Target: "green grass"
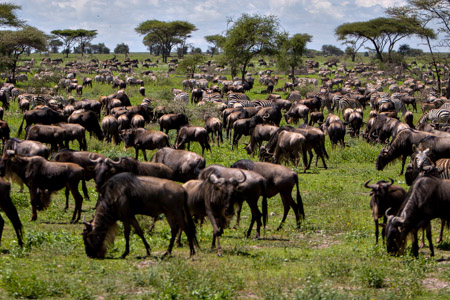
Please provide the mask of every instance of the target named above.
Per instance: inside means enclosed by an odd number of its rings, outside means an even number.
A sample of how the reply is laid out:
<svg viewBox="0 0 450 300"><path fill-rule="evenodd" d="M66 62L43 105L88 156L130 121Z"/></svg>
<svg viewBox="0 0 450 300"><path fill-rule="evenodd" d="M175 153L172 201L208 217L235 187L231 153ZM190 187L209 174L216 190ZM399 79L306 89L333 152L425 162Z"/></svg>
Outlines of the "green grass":
<svg viewBox="0 0 450 300"><path fill-rule="evenodd" d="M186 239L183 247L174 249L172 257L162 260L158 259L166 250L170 236L169 225L163 220L158 222L153 232L145 235L152 248L152 256L144 258L145 249L141 241L134 233L131 237L131 254L125 259L119 258L125 247L121 224L118 236L104 260L87 259L80 234L83 229L82 224L69 224L74 204L71 196L69 211L64 211L65 200L62 191L55 195L49 208L39 213L37 222L30 222L31 212L28 192L20 192L17 185L12 185L12 197L24 225L25 248L19 249L11 224L6 221L0 252L0 298L35 299L449 299L450 268L448 252L450 241L446 233L442 246L436 247L436 258L429 258L429 248L421 249L418 259L410 256L394 257L388 255L382 243L375 245L374 227L369 206L369 192L362 184L367 180L392 178L406 188L403 177L399 176L400 162L390 165L383 171L375 171L375 161L382 145L371 146L360 139L345 137L348 147L332 149L327 136L326 146L330 157L327 170L314 166L304 175L301 166L294 168L299 174L301 194L304 202L306 218L299 229L295 229L295 217L291 211L283 228L276 232L283 210L280 197L276 196L269 200L269 221L261 239L244 238L250 219L248 206L244 206L240 228L226 230L221 241L225 256L217 258L216 251L210 249L212 232L209 222L196 228L201 249L190 259ZM232 152L229 139L219 146L212 145L212 153L205 153L207 164L220 164L229 166L239 159L250 158L242 148L248 137L240 140L239 149ZM177 74L156 83L146 83L147 94L158 101L167 98L170 87L181 87L182 74ZM125 155L134 156L134 149L123 150L123 144L115 146L90 138L88 150L103 153L110 157ZM94 99L113 93L111 86L94 83L94 87L85 89L83 97ZM83 215L89 221L95 212L96 192L92 181L87 185L92 200L83 202ZM22 116L17 110L17 103L12 103L12 108L5 116L15 137ZM135 105L142 100L136 87L125 90ZM264 88L258 83L249 95L253 99L266 97L258 92ZM138 217L142 228L148 228L152 221L146 217ZM201 154L201 147L193 142L190 150ZM435 237L440 223L432 221ZM187 109L194 117L196 108L189 105ZM154 70L163 75L165 65ZM193 118L192 123L200 125L203 121ZM170 138L172 145L176 134L171 131ZM146 58L146 54L139 54L139 59ZM149 157L156 151L148 151ZM159 128L153 123L150 128Z"/></svg>

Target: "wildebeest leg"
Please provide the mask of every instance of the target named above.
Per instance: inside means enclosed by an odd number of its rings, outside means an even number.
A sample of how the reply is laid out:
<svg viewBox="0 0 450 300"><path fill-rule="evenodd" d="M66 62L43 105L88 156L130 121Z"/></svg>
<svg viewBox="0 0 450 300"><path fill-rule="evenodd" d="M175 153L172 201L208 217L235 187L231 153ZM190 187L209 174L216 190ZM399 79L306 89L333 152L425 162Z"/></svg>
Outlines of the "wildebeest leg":
<svg viewBox="0 0 450 300"><path fill-rule="evenodd" d="M64 210L67 210L69 206L69 188L67 187L65 188L66 204Z"/></svg>
<svg viewBox="0 0 450 300"><path fill-rule="evenodd" d="M290 193L291 192L283 194L280 193L280 197L281 196L284 209L282 221L281 221L279 226L277 230L281 229L284 223L290 209L292 207L293 210L295 214L297 224L297 228L299 228L301 223L301 221L299 213L298 208Z"/></svg>
<svg viewBox="0 0 450 300"><path fill-rule="evenodd" d="M137 161L138 157L139 150L137 146L135 146L135 153L136 153L135 158Z"/></svg>
<svg viewBox="0 0 450 300"><path fill-rule="evenodd" d="M441 219L441 227L438 239L437 238L436 243L440 243L442 241L443 233L444 228L445 224L446 221L443 219Z"/></svg>
<svg viewBox="0 0 450 300"><path fill-rule="evenodd" d="M419 248L421 248L425 247L425 228L423 228L422 231L422 237L420 245L419 243Z"/></svg>
<svg viewBox="0 0 450 300"><path fill-rule="evenodd" d="M429 223L426 228L426 236L429 243L430 252L430 256L434 256L434 248L432 238L431 223Z"/></svg>
<svg viewBox="0 0 450 300"><path fill-rule="evenodd" d="M0 214L0 242L1 242L3 230L4 228L4 220L1 216Z"/></svg>
<svg viewBox="0 0 450 300"><path fill-rule="evenodd" d="M233 228L233 229L237 229L239 226L241 210L242 210L242 204L244 204L240 201L238 202L236 202L236 208L237 206L236 213L236 223L234 227Z"/></svg>
<svg viewBox="0 0 450 300"><path fill-rule="evenodd" d="M37 210L36 205L37 197L37 193L36 189L32 188L29 188L30 196L30 200L32 207L32 216L30 220L31 221L36 221L37 219Z"/></svg>
<svg viewBox="0 0 450 300"><path fill-rule="evenodd" d="M176 236L179 231L181 232L181 227L177 225L175 221L169 218L167 219L171 228L171 236L169 244L167 251L163 254L162 258L166 257L166 256L171 254Z"/></svg>
<svg viewBox="0 0 450 300"><path fill-rule="evenodd" d="M419 248L418 243L418 241L417 230L413 232L413 236L412 247L411 251L413 256L417 257L418 255Z"/></svg>
<svg viewBox="0 0 450 300"><path fill-rule="evenodd" d="M307 150L307 153L308 151L310 157L309 161L307 165L307 169L309 169L313 159L313 154L311 149Z"/></svg>
<svg viewBox="0 0 450 300"><path fill-rule="evenodd" d="M403 155L402 158L402 166L401 171L399 175L403 175L405 163L406 163L407 155Z"/></svg>
<svg viewBox="0 0 450 300"><path fill-rule="evenodd" d="M150 256L150 246L146 240L144 236L144 233L139 224L134 216L132 216L130 220L131 225L134 227L136 234L140 237L143 242L146 249L147 256ZM175 236L172 231L171 245L172 244L173 247L173 242L176 236L176 230L175 232Z"/></svg>
<svg viewBox="0 0 450 300"><path fill-rule="evenodd" d="M251 232L253 227L253 225L256 220L257 228L256 238L260 238L260 230L262 223L261 224L261 219L262 215L258 208L257 203L258 198L254 199L247 199L247 203L249 204L251 211L252 219L251 217L251 222L249 228L247 232L247 238L250 237Z"/></svg>
<svg viewBox="0 0 450 300"><path fill-rule="evenodd" d="M378 225L379 227L378 220L379 219L374 219L375 227L376 245L377 243L378 245L379 230Z"/></svg>
<svg viewBox="0 0 450 300"><path fill-rule="evenodd" d="M146 149L144 148L142 148L142 150L145 162L146 161L149 161L147 160Z"/></svg>
<svg viewBox="0 0 450 300"><path fill-rule="evenodd" d="M121 257L124 258L129 254L129 241L131 228L129 223L124 221L123 220L124 231L124 235L126 243L125 248L125 250Z"/></svg>
<svg viewBox="0 0 450 300"><path fill-rule="evenodd" d="M77 184L72 186L70 186L70 190L75 200L75 207L71 223L76 223L80 220L83 198L79 192L78 189L78 181Z"/></svg>
<svg viewBox="0 0 450 300"><path fill-rule="evenodd" d="M220 245L219 234L213 234L212 248L210 249L214 249L216 245L216 240L217 242L217 254L220 258L222 255L222 249Z"/></svg>

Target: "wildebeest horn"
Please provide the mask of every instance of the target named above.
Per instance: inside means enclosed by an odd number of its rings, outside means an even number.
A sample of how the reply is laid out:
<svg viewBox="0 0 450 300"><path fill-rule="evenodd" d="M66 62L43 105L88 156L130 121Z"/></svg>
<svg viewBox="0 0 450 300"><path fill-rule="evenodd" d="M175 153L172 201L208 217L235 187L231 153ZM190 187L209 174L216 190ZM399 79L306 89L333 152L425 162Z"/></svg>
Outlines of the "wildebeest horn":
<svg viewBox="0 0 450 300"><path fill-rule="evenodd" d="M241 174L242 172L243 178L242 180L237 180L238 185L240 183L241 183L245 182L247 177L246 177L245 173L241 170L240 169Z"/></svg>
<svg viewBox="0 0 450 300"><path fill-rule="evenodd" d="M111 164L118 165L121 163L122 159L122 156L121 158L120 156L119 161L115 161L111 159L108 159L107 157L107 162L108 160Z"/></svg>
<svg viewBox="0 0 450 300"><path fill-rule="evenodd" d="M369 186L369 182L373 179L371 179L365 182L364 187L372 189L376 189L378 186L374 184L370 184Z"/></svg>
<svg viewBox="0 0 450 300"><path fill-rule="evenodd" d="M393 215L394 214L390 214L390 212L392 209L392 207L388 208L385 212L385 216L388 217Z"/></svg>
<svg viewBox="0 0 450 300"><path fill-rule="evenodd" d="M422 152L427 155L430 153L431 149L429 148L426 149Z"/></svg>
<svg viewBox="0 0 450 300"><path fill-rule="evenodd" d="M390 186L394 183L394 180L392 178L388 177L391 182L391 183L387 185Z"/></svg>
<svg viewBox="0 0 450 300"><path fill-rule="evenodd" d="M93 158L92 160L93 154L94 153L90 153L88 156L88 158L89 158L91 162L95 163L99 163L102 159L103 158L99 157L98 158L94 160Z"/></svg>
<svg viewBox="0 0 450 300"><path fill-rule="evenodd" d="M224 181L224 178L220 178L215 175L213 172L208 178L209 181L214 184L221 183L225 182Z"/></svg>

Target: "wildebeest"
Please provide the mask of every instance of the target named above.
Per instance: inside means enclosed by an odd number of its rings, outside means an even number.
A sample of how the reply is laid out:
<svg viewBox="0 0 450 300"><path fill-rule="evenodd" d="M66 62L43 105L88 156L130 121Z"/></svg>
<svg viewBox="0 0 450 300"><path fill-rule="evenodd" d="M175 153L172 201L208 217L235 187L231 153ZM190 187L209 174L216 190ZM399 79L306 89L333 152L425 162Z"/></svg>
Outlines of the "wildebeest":
<svg viewBox="0 0 450 300"><path fill-rule="evenodd" d="M223 143L222 131L223 125L222 127L222 123L219 118L213 117L207 117L205 120L205 125L204 127L211 136L212 140L214 141L215 136L217 141L217 146L219 146L219 137L221 142Z"/></svg>
<svg viewBox="0 0 450 300"><path fill-rule="evenodd" d="M205 149L212 152L209 142L209 138L207 130L203 127L193 126L187 125L189 126L184 126L180 128L177 135L174 147L177 149L184 149L184 146L187 142L188 146L188 151L190 151L190 142L195 141L199 143L202 149L202 157L204 154Z"/></svg>
<svg viewBox="0 0 450 300"><path fill-rule="evenodd" d="M36 124L29 128L27 132L26 139L29 140L38 141L42 143L51 144L51 151L56 151L60 149L64 148L64 143L66 139L66 135L65 131L62 127L50 125L44 125Z"/></svg>
<svg viewBox="0 0 450 300"><path fill-rule="evenodd" d="M78 185L81 180L82 187L85 198L89 199L84 177L84 169L79 165L72 163L64 163L49 161L39 156L25 157L17 155L10 151L3 153L0 165L1 175L4 176L13 173L29 188L32 208L32 221L37 220L37 210L46 209L50 203L52 193L66 187L66 202L69 196L69 189L75 200L75 208L71 222L74 223L78 222L80 218L83 199L78 190Z"/></svg>
<svg viewBox="0 0 450 300"><path fill-rule="evenodd" d="M120 144L121 139L119 133L119 123L115 117L111 115L107 115L102 119L101 124L102 129L105 139L107 142L111 142L113 140L116 145Z"/></svg>
<svg viewBox="0 0 450 300"><path fill-rule="evenodd" d="M8 150L13 150L17 155L26 156L40 156L44 158L48 158L50 151L47 146L38 141L22 140L15 138L10 138L6 143L4 147L4 152Z"/></svg>
<svg viewBox="0 0 450 300"><path fill-rule="evenodd" d="M427 236L430 246L431 257L435 254L431 237L431 229L429 225L431 219L440 218L450 222L450 180L439 178L439 173L434 166L429 166L424 169L424 174L419 177L414 183L409 192L404 204L396 216L390 215L386 225L386 241L387 251L392 254L403 253L405 247L408 234L413 233L412 254L418 257L418 243L417 232L420 228L427 227ZM386 214L389 215L389 210Z"/></svg>
<svg viewBox="0 0 450 300"><path fill-rule="evenodd" d="M242 109L233 112L227 116L226 121L226 130L227 138L229 138L231 129L232 129L233 125L236 120L241 119L248 118L249 116L249 114L247 110Z"/></svg>
<svg viewBox="0 0 450 300"><path fill-rule="evenodd" d="M233 150L235 146L237 149L239 140L243 135L247 136L251 134L256 125L264 123L263 122L263 118L258 115L256 115L250 118L245 118L236 120L233 124L233 133L232 146L232 150Z"/></svg>
<svg viewBox="0 0 450 300"><path fill-rule="evenodd" d="M270 140L271 136L277 131L279 127L273 125L269 125L259 124L257 125L256 125L252 132L250 136L250 141L246 146L244 149L246 150L248 154L254 155L255 149L259 149L261 146L263 141L266 141Z"/></svg>
<svg viewBox="0 0 450 300"><path fill-rule="evenodd" d="M204 158L196 153L184 150L177 150L166 147L158 150L152 158L150 162L155 162L162 163L168 166L173 172L173 180L181 182L185 182L192 179L197 179L201 171L205 166L206 163Z"/></svg>
<svg viewBox="0 0 450 300"><path fill-rule="evenodd" d="M378 181L376 184L369 184L371 180L365 182L364 187L371 189L370 196L371 196L370 205L375 225L375 229L376 243L378 243L379 231L379 218L383 217L383 225L387 223L386 211L390 208L391 213L396 214L399 210L406 197L406 191L401 187L397 185L393 185L394 180L390 178L390 183L383 180ZM385 236L385 229L383 226L381 234L383 242L384 244Z"/></svg>
<svg viewBox="0 0 450 300"><path fill-rule="evenodd" d="M97 115L92 111L86 111L84 112L74 113L67 119L68 123L73 123L78 124L84 127L90 134L94 133L94 134L99 140L103 140L104 136L97 119Z"/></svg>
<svg viewBox="0 0 450 300"><path fill-rule="evenodd" d="M65 133L65 143L67 148L69 148L69 141L77 140L79 144L80 148L80 150L87 150L87 144L85 135L85 131L86 131L84 127L78 124L62 123L57 123L56 125L64 129Z"/></svg>
<svg viewBox="0 0 450 300"><path fill-rule="evenodd" d="M178 184L170 180L147 176L137 176L131 173L120 173L109 179L103 186L99 192L98 204L94 218L90 223L84 222L83 239L87 256L93 258L104 258L106 254L108 243L113 242L117 228L117 221L122 221L124 228L124 233L126 244L122 259L129 255L129 238L132 226L145 245L147 255L150 256L150 247L144 236L144 233L136 219L136 215L147 215L155 218L164 213L171 229L171 238L167 251L163 256L170 255L177 234L180 229L184 231L188 238L191 256L195 254L194 246L197 242L194 223L187 207L187 194L184 188Z"/></svg>
<svg viewBox="0 0 450 300"><path fill-rule="evenodd" d="M450 137L427 136L420 141L417 147L418 150L424 151L426 148L431 150L428 155L431 160L435 161L442 158L450 158Z"/></svg>
<svg viewBox="0 0 450 300"><path fill-rule="evenodd" d="M306 139L302 134L295 132L287 131L283 131L279 133L276 147L275 148L272 160L273 163L280 164L280 158L283 157L286 163L288 162L290 157L292 159L295 166L298 167L299 157L299 153L301 152L303 157L304 171L306 170L307 166L307 161L306 152L303 151L303 149Z"/></svg>
<svg viewBox="0 0 450 300"><path fill-rule="evenodd" d="M114 175L125 172L129 172L141 176L150 176L167 179L173 179L173 171L167 166L161 163L151 162L141 162L131 157L120 157L117 161L103 157L95 157L95 155L89 155L89 158L94 165L94 172L97 191L106 181Z"/></svg>
<svg viewBox="0 0 450 300"><path fill-rule="evenodd" d="M264 124L271 124L277 126L279 126L282 118L282 114L280 109L276 106L272 106L270 107L264 107L259 110L256 115L262 117Z"/></svg>
<svg viewBox="0 0 450 300"><path fill-rule="evenodd" d="M297 124L299 119L302 118L305 124L308 123L308 119L310 111L310 110L306 105L298 103L297 103L293 105L289 109L284 116L287 123L291 123Z"/></svg>
<svg viewBox="0 0 450 300"><path fill-rule="evenodd" d="M86 181L88 181L95 178L96 173L95 170L96 164L95 160L100 159L106 159L106 156L100 153L91 152L87 151L77 151L69 149L63 149L56 153L52 156L52 160L58 162L69 162L74 163L84 168L84 177Z"/></svg>
<svg viewBox="0 0 450 300"><path fill-rule="evenodd" d="M323 125L323 130L327 132L331 142L333 150L338 143L339 143L343 149L345 147L345 143L344 140L345 136L345 132L346 132L344 123L340 120L337 120L332 122L327 126Z"/></svg>
<svg viewBox="0 0 450 300"><path fill-rule="evenodd" d="M239 222L242 205L244 201L247 202L251 210L251 219L249 227L245 236L249 237L256 221L256 238L260 238L261 218L263 218L264 226L266 225L267 217L266 179L258 173L248 170L244 170L233 168L229 168L219 165L210 165L207 169L214 174L215 174L228 181L237 178L245 178L240 182L233 195L233 203L238 206L236 227L239 226ZM262 195L262 214L258 207L258 200Z"/></svg>
<svg viewBox="0 0 450 300"><path fill-rule="evenodd" d="M218 172L214 165L203 170L200 174L200 180L190 180L183 185L188 194L188 203L189 209L192 215L198 218L208 217L213 228L213 233L212 248L214 248L217 241L217 247L218 255L222 256L222 250L219 239L222 234L224 229L228 226L234 214L234 206L233 197L237 186L246 180L245 174L242 172L242 177L234 178L228 178L222 177L220 172Z"/></svg>
<svg viewBox="0 0 450 300"><path fill-rule="evenodd" d="M281 229L282 226L285 221L291 207L295 214L297 225L297 227L300 227L301 219L305 217L303 204L299 188L297 173L286 167L266 162L254 162L250 160L239 160L230 167L235 168L239 168L253 171L266 178L266 189L267 197L270 198L279 193L282 200L284 210L282 219L277 230ZM291 193L295 185L297 189L297 204L293 199Z"/></svg>
<svg viewBox="0 0 450 300"><path fill-rule="evenodd" d="M402 168L400 174L401 175L403 174L405 162L407 157L413 153L413 145L417 146L424 137L432 135L432 134L425 132L419 131L412 129L404 129L398 133L387 149L385 148L381 149L376 161L376 170L383 170L386 165L391 162L398 158L402 157Z"/></svg>
<svg viewBox="0 0 450 300"><path fill-rule="evenodd" d="M48 107L45 107L41 109L29 110L23 114L23 119L20 126L18 131L18 135L21 134L24 121L26 122L25 131L27 131L30 126L37 123L47 125L55 124L61 122L66 122L67 118L64 114L54 110Z"/></svg>
<svg viewBox="0 0 450 300"><path fill-rule="evenodd" d="M188 125L188 119L186 115L182 113L179 113L175 114L166 114L161 117L157 120L160 125L160 131L166 130L165 131L167 135L170 129L176 129L177 133L182 126Z"/></svg>
<svg viewBox="0 0 450 300"><path fill-rule="evenodd" d="M0 120L0 137L2 141L2 147L4 147L8 139L9 140L10 138L10 129L8 124L7 121L4 121Z"/></svg>
<svg viewBox="0 0 450 300"><path fill-rule="evenodd" d="M23 245L23 241L22 224L16 209L10 197L10 184L0 177L0 208L6 215L11 222L14 228L18 241L19 246L22 247ZM4 225L4 220L0 215L0 241L1 241Z"/></svg>
<svg viewBox="0 0 450 300"><path fill-rule="evenodd" d="M145 120L144 117L138 114L135 114L131 119L130 124L132 129L133 128L144 128L145 124Z"/></svg>
<svg viewBox="0 0 450 300"><path fill-rule="evenodd" d="M95 112L98 117L100 116L101 108L101 103L97 100L93 100L83 99L85 100L77 101L74 104L75 111L76 110L83 109L86 111L91 111Z"/></svg>
<svg viewBox="0 0 450 300"><path fill-rule="evenodd" d="M170 146L169 141L168 135L160 131L151 130L147 130L143 128L138 128L134 129L123 130L120 134L124 142L126 147L134 147L136 154L136 160L140 149L143 153L144 158L147 162L146 150L160 149L164 147Z"/></svg>

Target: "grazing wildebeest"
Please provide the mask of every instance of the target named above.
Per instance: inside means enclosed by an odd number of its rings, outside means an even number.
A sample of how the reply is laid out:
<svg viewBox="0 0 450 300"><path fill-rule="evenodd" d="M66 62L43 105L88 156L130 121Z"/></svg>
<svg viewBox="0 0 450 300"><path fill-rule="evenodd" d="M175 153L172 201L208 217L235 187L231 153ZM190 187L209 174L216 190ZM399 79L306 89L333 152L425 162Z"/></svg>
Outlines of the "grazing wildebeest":
<svg viewBox="0 0 450 300"><path fill-rule="evenodd" d="M205 121L205 126L203 127L207 130L208 134L211 133L212 139L214 141L215 136L217 141L217 146L219 146L219 137L221 142L223 143L222 130L222 123L219 118L213 117L207 117Z"/></svg>
<svg viewBox="0 0 450 300"><path fill-rule="evenodd" d="M201 171L205 166L206 163L204 158L196 153L184 150L177 150L166 147L158 150L152 158L150 162L155 162L162 163L168 166L173 172L173 180L181 182L185 182L192 179L197 179Z"/></svg>
<svg viewBox="0 0 450 300"><path fill-rule="evenodd" d="M261 146L263 141L267 141L270 140L271 136L277 131L279 127L273 125L269 125L259 124L257 125L256 125L251 134L250 138L250 142L248 143L244 149L246 150L248 154L254 156L255 149L259 149Z"/></svg>
<svg viewBox="0 0 450 300"><path fill-rule="evenodd" d="M69 189L75 200L75 208L71 222L74 223L78 222L80 218L83 199L78 190L78 184L82 180L82 187L85 198L89 199L84 177L84 169L79 165L72 163L64 163L49 161L39 156L26 157L15 155L13 151L7 151L2 157L0 168L2 176L15 176L9 174L14 173L20 180L26 184L30 192L30 199L32 207L32 221L37 220L37 210L42 210L47 208L50 203L52 193L66 187L66 202L69 196Z"/></svg>
<svg viewBox="0 0 450 300"><path fill-rule="evenodd" d="M99 124L96 113L92 111L86 111L84 112L74 113L67 119L68 123L73 123L78 124L84 127L90 134L94 133L94 134L99 140L103 140L104 136Z"/></svg>
<svg viewBox="0 0 450 300"><path fill-rule="evenodd" d="M101 105L100 101L96 100L90 100L86 99L84 100L78 101L74 103L74 106L75 110L83 109L86 111L94 111L99 118L101 110Z"/></svg>
<svg viewBox="0 0 450 300"><path fill-rule="evenodd" d="M201 180L190 180L183 185L188 195L188 206L192 215L198 218L208 217L213 228L212 248L214 249L217 241L217 247L218 255L222 257L222 250L219 239L223 232L224 228L228 227L231 220L234 215L234 206L233 197L237 186L246 180L244 172L241 177L235 178L223 178L214 165L203 170L200 174Z"/></svg>
<svg viewBox="0 0 450 300"><path fill-rule="evenodd" d="M229 138L231 129L232 129L233 125L236 120L241 119L248 118L249 116L249 114L247 110L241 109L242 110L238 110L229 114L226 119L226 130L227 138Z"/></svg>
<svg viewBox="0 0 450 300"><path fill-rule="evenodd" d="M84 222L83 239L87 256L93 258L104 258L106 254L108 243L113 242L117 228L117 221L122 221L124 228L124 233L126 244L122 259L129 255L129 238L132 226L145 245L147 256L150 256L150 247L145 238L142 230L135 216L139 215L147 215L155 218L164 213L171 229L171 239L167 250L163 257L171 253L176 236L179 230L183 230L188 238L191 256L195 254L194 244L198 244L196 237L195 226L187 206L187 194L184 188L178 184L170 180L146 176L137 176L131 173L120 173L109 179L103 186L99 192L99 197L95 217L90 223Z"/></svg>
<svg viewBox="0 0 450 300"><path fill-rule="evenodd" d="M407 157L413 155L413 145L418 145L421 140L427 136L433 135L430 133L424 132L411 129L404 129L398 133L387 149L385 148L381 149L376 161L376 170L383 170L386 165L391 162L398 158L402 157L402 168L400 174L401 175L403 174L405 162Z"/></svg>
<svg viewBox="0 0 450 300"><path fill-rule="evenodd" d="M116 145L120 144L121 139L119 135L119 123L117 119L113 116L111 115L107 115L102 119L101 124L102 130L106 141L109 142L113 141Z"/></svg>
<svg viewBox="0 0 450 300"><path fill-rule="evenodd" d="M125 147L134 147L136 154L136 159L138 159L139 150L142 150L144 158L147 162L146 150L160 149L164 147L170 146L169 141L168 135L160 131L151 130L147 130L143 128L137 128L135 129L128 129L123 131L122 130L120 134L125 144Z"/></svg>
<svg viewBox="0 0 450 300"><path fill-rule="evenodd" d="M52 160L58 162L69 162L74 163L84 168L84 177L86 181L88 181L95 178L96 173L95 170L97 164L95 160L100 159L106 159L106 156L100 153L91 152L87 151L77 151L69 149L63 149L56 153L52 156Z"/></svg>
<svg viewBox="0 0 450 300"><path fill-rule="evenodd" d="M434 256L434 251L431 234L431 226L429 226L431 219L440 218L450 222L450 180L440 178L438 170L433 166L427 166L424 170L424 174L419 176L412 186L409 192L404 204L396 216L390 215L389 211L386 212L388 219L386 226L386 244L388 252L394 254L402 254L406 245L407 237L411 232L413 236L412 253L414 256L418 256L418 244L417 231L421 228L426 227L427 231L427 236L430 246L431 256Z"/></svg>
<svg viewBox="0 0 450 300"><path fill-rule="evenodd" d="M65 131L62 127L50 125L44 125L36 124L29 128L27 132L26 139L29 140L38 141L42 143L51 144L51 151L56 151L60 149L64 148L64 143L66 139L66 135Z"/></svg>
<svg viewBox="0 0 450 300"><path fill-rule="evenodd" d="M283 217L277 230L281 229L291 207L295 214L297 225L297 227L300 227L301 219L305 217L302 199L300 193L297 173L286 167L279 165L266 162L254 162L250 160L239 160L230 167L235 168L239 168L253 171L266 178L266 189L267 197L271 198L279 193L282 200L284 210L283 213ZM297 189L297 204L293 199L291 193L295 185Z"/></svg>
<svg viewBox="0 0 450 300"><path fill-rule="evenodd" d="M144 117L139 114L135 114L131 119L130 124L132 129L133 128L144 128L145 124L145 120Z"/></svg>
<svg viewBox="0 0 450 300"><path fill-rule="evenodd" d="M375 225L375 229L376 243L378 243L379 231L379 218L383 217L383 224L386 224L387 218L385 214L388 209L391 208L391 213L395 214L398 212L406 197L406 191L401 187L397 185L393 185L394 180L390 178L390 183L383 180L378 181L376 184L369 184L370 180L369 180L363 185L367 188L371 189L370 196L371 196L370 205ZM383 242L384 244L385 236L385 229L383 226L381 234Z"/></svg>
<svg viewBox="0 0 450 300"><path fill-rule="evenodd" d="M290 157L297 168L299 159L299 153L305 154L303 149L306 139L302 134L295 132L287 131L283 131L279 133L276 147L275 148L272 160L273 163L278 164L280 163L281 157L283 157L286 165ZM307 159L306 155L303 155L304 172L307 167Z"/></svg>
<svg viewBox="0 0 450 300"><path fill-rule="evenodd" d="M86 131L84 127L78 124L62 123L57 123L56 125L64 129L65 133L65 143L67 148L69 148L69 142L75 140L77 140L79 144L80 148L80 150L87 150L87 144L85 135L85 131Z"/></svg>
<svg viewBox="0 0 450 300"><path fill-rule="evenodd" d="M233 124L233 134L232 145L232 149L233 151L234 147L238 148L238 142L239 140L242 136L243 135L247 136L251 134L256 125L264 123L263 122L262 116L256 115L250 118L245 118L236 120Z"/></svg>
<svg viewBox="0 0 450 300"><path fill-rule="evenodd" d="M327 126L324 125L322 126L323 130L327 132L333 149L334 149L337 144L339 143L343 149L345 147L345 143L344 140L345 136L345 132L346 132L344 123L340 120L337 120L332 122Z"/></svg>
<svg viewBox="0 0 450 300"><path fill-rule="evenodd" d="M165 131L167 135L170 129L176 129L177 133L182 126L188 125L188 120L187 116L182 113L179 113L175 114L166 114L161 117L157 120L160 125L160 131L166 130Z"/></svg>
<svg viewBox="0 0 450 300"><path fill-rule="evenodd" d="M30 110L23 114L23 119L20 126L18 131L18 135L21 134L24 121L26 121L25 131L27 131L30 126L37 123L47 125L55 124L61 122L66 122L67 118L64 114L54 110L48 107L45 107L40 109Z"/></svg>
<svg viewBox="0 0 450 300"><path fill-rule="evenodd" d="M0 177L0 208L6 215L11 222L14 228L18 241L19 246L22 247L23 245L23 241L22 224L16 209L10 197L10 184ZM4 220L0 215L0 241L1 241L4 225Z"/></svg>
<svg viewBox="0 0 450 300"><path fill-rule="evenodd" d="M206 129L202 127L187 125L189 126L184 126L179 129L175 142L174 149L184 149L184 146L187 142L188 146L188 151L190 151L190 142L195 141L199 143L202 149L202 157L204 154L205 149L212 152L209 142L209 138L208 133Z"/></svg>
<svg viewBox="0 0 450 300"><path fill-rule="evenodd" d="M131 157L120 157L118 161L116 161L103 157L97 158L93 155L88 156L94 165L94 173L97 191L106 181L114 175L119 173L128 172L141 176L150 176L167 179L172 179L173 175L173 171L167 166L161 163L149 162L141 162Z"/></svg>
<svg viewBox="0 0 450 300"><path fill-rule="evenodd" d="M285 113L284 117L286 121L288 124L292 122L292 123L297 124L300 118L302 118L305 124L308 123L308 119L310 111L310 110L306 105L298 103L297 103L293 105L292 105L289 110Z"/></svg>

